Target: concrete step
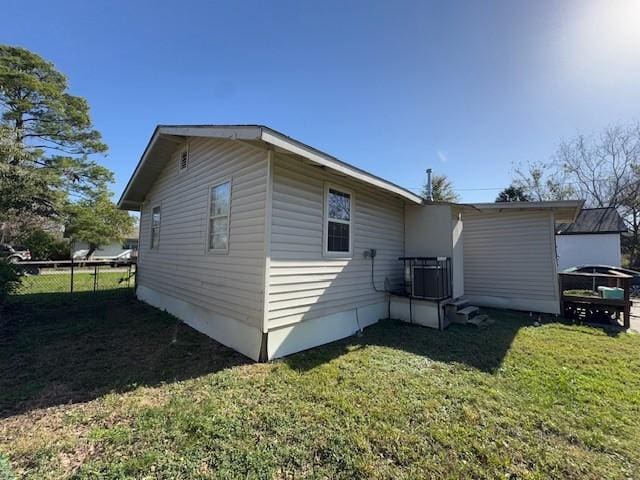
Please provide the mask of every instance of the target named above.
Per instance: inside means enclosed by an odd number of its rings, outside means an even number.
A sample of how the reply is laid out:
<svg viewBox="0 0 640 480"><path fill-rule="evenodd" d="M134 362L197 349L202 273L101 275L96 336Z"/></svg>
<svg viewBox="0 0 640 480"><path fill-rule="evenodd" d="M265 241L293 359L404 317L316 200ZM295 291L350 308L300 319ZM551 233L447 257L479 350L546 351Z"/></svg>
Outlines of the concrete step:
<svg viewBox="0 0 640 480"><path fill-rule="evenodd" d="M495 323L495 321L488 316L489 315L477 315L468 320L467 323L475 326L479 328L485 328Z"/></svg>
<svg viewBox="0 0 640 480"><path fill-rule="evenodd" d="M455 299L451 299L444 303L445 309L445 316L449 323L462 323L462 321L459 321L457 317L457 313L459 309L468 305L469 301L463 297L459 297Z"/></svg>
<svg viewBox="0 0 640 480"><path fill-rule="evenodd" d="M450 306L454 307L459 308L463 307L469 304L469 300L466 299L462 297L458 297L460 298L450 300L445 304L449 307Z"/></svg>
<svg viewBox="0 0 640 480"><path fill-rule="evenodd" d="M456 312L456 323L467 323L472 318L479 312L479 308L474 306L468 306Z"/></svg>

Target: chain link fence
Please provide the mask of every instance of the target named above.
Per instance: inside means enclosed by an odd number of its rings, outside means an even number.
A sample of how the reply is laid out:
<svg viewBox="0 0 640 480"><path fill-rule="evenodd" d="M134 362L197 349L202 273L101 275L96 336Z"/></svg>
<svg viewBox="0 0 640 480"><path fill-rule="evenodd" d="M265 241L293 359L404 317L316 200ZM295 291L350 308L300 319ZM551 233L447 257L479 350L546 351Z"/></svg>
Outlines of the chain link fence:
<svg viewBox="0 0 640 480"><path fill-rule="evenodd" d="M118 295L133 293L135 285L136 265L135 261L59 261L21 262L15 265L22 281L12 297L13 302L21 302L40 301L47 298L70 300L78 298L97 300L101 298L108 298L112 295Z"/></svg>

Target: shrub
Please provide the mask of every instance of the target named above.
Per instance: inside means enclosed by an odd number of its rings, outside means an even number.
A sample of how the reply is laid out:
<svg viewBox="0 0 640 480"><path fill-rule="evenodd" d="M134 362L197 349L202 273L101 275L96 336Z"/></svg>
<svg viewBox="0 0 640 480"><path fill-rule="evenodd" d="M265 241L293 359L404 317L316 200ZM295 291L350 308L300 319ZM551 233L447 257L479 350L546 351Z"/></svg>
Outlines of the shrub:
<svg viewBox="0 0 640 480"><path fill-rule="evenodd" d="M0 305L4 303L9 295L17 289L20 283L20 279L14 266L4 261L0 261Z"/></svg>
<svg viewBox="0 0 640 480"><path fill-rule="evenodd" d="M63 260L69 258L69 245L68 241L59 239L52 234L41 229L36 229L20 237L19 243L30 250L33 259L42 260Z"/></svg>

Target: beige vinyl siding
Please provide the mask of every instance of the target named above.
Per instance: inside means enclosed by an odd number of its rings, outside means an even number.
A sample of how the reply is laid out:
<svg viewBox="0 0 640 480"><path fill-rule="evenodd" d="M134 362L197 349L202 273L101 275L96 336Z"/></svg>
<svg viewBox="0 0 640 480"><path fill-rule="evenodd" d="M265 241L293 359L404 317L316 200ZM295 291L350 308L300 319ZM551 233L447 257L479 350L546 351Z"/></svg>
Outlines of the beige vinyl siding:
<svg viewBox="0 0 640 480"><path fill-rule="evenodd" d="M264 241L265 205L267 182L267 152L230 140L192 138L189 143L189 168L179 172L177 156L169 161L146 198L141 213L139 260L140 264L139 284L255 327L262 328L264 292ZM207 252L209 201L209 188L214 185L232 179L229 245L228 253ZM150 220L152 207L161 205L161 222L158 249L150 249Z"/></svg>
<svg viewBox="0 0 640 480"><path fill-rule="evenodd" d="M378 289L383 289L386 277L395 284L402 280L402 267L397 258L403 254L403 201L389 194L383 193L341 176L332 175L319 168L305 164L297 158L278 154L274 160L269 282L268 323L271 328L354 309L363 306L385 301L385 294L375 292L371 284L371 259L364 259L363 252L370 247L378 250L375 265L375 284ZM350 258L333 258L323 256L324 185L326 180L338 189L343 188L353 193L352 229L353 253Z"/></svg>
<svg viewBox="0 0 640 480"><path fill-rule="evenodd" d="M503 212L465 215L463 220L464 230L464 279L465 295L472 296L502 297L519 302L552 302L557 300L557 285L555 261L555 250L552 213L547 211Z"/></svg>

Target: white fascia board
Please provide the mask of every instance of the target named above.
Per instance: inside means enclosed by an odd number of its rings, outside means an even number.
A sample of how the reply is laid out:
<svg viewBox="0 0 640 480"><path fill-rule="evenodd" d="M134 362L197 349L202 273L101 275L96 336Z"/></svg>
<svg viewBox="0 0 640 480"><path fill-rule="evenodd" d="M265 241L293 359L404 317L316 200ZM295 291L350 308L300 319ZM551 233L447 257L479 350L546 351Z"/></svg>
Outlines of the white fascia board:
<svg viewBox="0 0 640 480"><path fill-rule="evenodd" d="M256 140L260 139L261 133L261 127L257 126L191 126L187 125L183 126L168 126L160 126L158 131L162 134L181 136L217 138L225 139L246 140Z"/></svg>
<svg viewBox="0 0 640 480"><path fill-rule="evenodd" d="M266 142L290 152L303 157L313 162L374 186L385 190L400 196L414 203L419 204L423 203L422 197L412 193L394 184L344 163L317 150L289 138L284 137L276 132L263 127L261 139Z"/></svg>
<svg viewBox="0 0 640 480"><path fill-rule="evenodd" d="M560 200L558 201L543 201L521 202L497 202L477 203L471 204L478 209L543 209L566 208L582 207L584 200Z"/></svg>

